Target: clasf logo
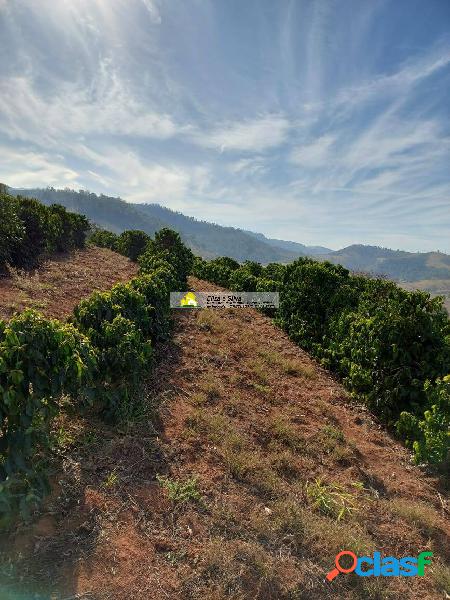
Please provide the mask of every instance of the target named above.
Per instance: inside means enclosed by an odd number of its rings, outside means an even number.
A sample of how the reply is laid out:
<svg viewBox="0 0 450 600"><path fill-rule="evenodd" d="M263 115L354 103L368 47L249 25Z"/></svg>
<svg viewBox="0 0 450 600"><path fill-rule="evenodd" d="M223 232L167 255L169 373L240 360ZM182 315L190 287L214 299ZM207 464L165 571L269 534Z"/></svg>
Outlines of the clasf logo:
<svg viewBox="0 0 450 600"><path fill-rule="evenodd" d="M366 556L358 557L352 551L344 550L336 554L335 563L335 568L330 571L326 576L327 581L332 581L340 572L345 574L354 572L359 576L367 577L372 576L378 577L397 576L424 576L425 565L430 565L433 553L426 551L420 553L417 558L410 556L403 557L399 559L392 556L382 558L380 552L374 552L373 557ZM348 567L343 567L340 563L342 556L349 556L352 560L352 564Z"/></svg>

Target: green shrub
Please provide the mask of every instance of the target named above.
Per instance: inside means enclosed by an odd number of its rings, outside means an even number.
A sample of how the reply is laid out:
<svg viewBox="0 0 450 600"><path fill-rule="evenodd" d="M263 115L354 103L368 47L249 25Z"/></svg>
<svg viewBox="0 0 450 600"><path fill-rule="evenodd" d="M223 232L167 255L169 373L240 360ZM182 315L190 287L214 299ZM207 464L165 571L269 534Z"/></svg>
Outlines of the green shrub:
<svg viewBox="0 0 450 600"><path fill-rule="evenodd" d="M258 278L254 275L245 267L241 267L233 272L230 277L228 284L229 288L234 291L240 291L251 292L256 291L258 280Z"/></svg>
<svg viewBox="0 0 450 600"><path fill-rule="evenodd" d="M111 419L119 414L122 404L128 400L145 365L149 368L152 348L151 337L156 337L159 324L155 307L148 305L145 295L139 290L136 281L123 284L117 284L106 292L95 292L88 298L80 302L74 309L73 322L89 339L99 356L94 394L104 414Z"/></svg>
<svg viewBox="0 0 450 600"><path fill-rule="evenodd" d="M159 256L166 260L175 270L180 291L186 289L187 285L187 276L191 273L194 260L194 256L191 250L184 245L178 233L165 227L155 234L155 238L148 243L146 252L141 255L142 260L138 261L143 273L150 271L148 261L151 256ZM176 289L171 291L178 291Z"/></svg>
<svg viewBox="0 0 450 600"><path fill-rule="evenodd" d="M268 279L261 277L257 279L256 287L255 291L260 292L279 292L280 288L280 282L270 279ZM277 314L277 309L267 308L260 311L269 316L273 317Z"/></svg>
<svg viewBox="0 0 450 600"><path fill-rule="evenodd" d="M151 313L150 335L153 341L162 341L167 339L172 324L170 304L170 285L173 275L168 268L160 267L149 274L140 276L135 278L130 281L131 286L144 296L148 306L155 308Z"/></svg>
<svg viewBox="0 0 450 600"><path fill-rule="evenodd" d="M50 222L53 222L52 231L53 234L51 242L52 249L58 251L68 251L77 248L82 248L85 244L87 234L90 228L89 221L85 216L67 211L65 207L57 204L53 204L48 208Z"/></svg>
<svg viewBox="0 0 450 600"><path fill-rule="evenodd" d="M433 464L448 463L450 448L450 374L440 379L439 377L433 385L430 381L425 382L424 389L427 400L426 409L420 417L405 411L401 413L397 426L397 431L406 439L407 445L413 449L416 463L428 462Z"/></svg>
<svg viewBox="0 0 450 600"><path fill-rule="evenodd" d="M343 313L332 333L332 340L329 353L339 364L339 371L348 387L359 395L371 409L388 421L396 420L403 410L417 411L427 403L423 385L427 379L433 380L444 373L450 363L450 346L447 337L450 332L449 322L439 299L431 299L424 292L406 292L390 282L372 282L361 296L357 310Z"/></svg>
<svg viewBox="0 0 450 600"><path fill-rule="evenodd" d="M33 268L38 265L41 255L46 252L54 250L53 242L53 238L56 234L57 223L51 219L47 208L36 200L18 196L15 203L17 215L21 221L24 227L24 235L20 244L14 250L12 254L12 264L20 268Z"/></svg>
<svg viewBox="0 0 450 600"><path fill-rule="evenodd" d="M144 231L138 230L127 230L120 234L116 242L116 250L120 253L134 261L137 261L138 257L143 253L151 238Z"/></svg>
<svg viewBox="0 0 450 600"><path fill-rule="evenodd" d="M349 282L349 272L341 266L328 263L319 263L307 258L301 258L286 267L282 283L282 295L280 299L280 307L278 315L278 322L287 332L293 340L308 351L312 351L323 342L329 320L340 308L348 306L350 297L350 290L342 287Z"/></svg>
<svg viewBox="0 0 450 600"><path fill-rule="evenodd" d="M164 272L164 278L169 291L176 291L182 289L180 280L176 270L172 263L170 261L170 256L168 252L159 252L158 254L154 254L152 250L147 250L138 258L139 272L142 275L152 274L158 270L160 273Z"/></svg>
<svg viewBox="0 0 450 600"><path fill-rule="evenodd" d="M121 316L133 322L137 328L141 330L145 337L149 337L151 329L151 315L154 311L154 307L149 307L144 296L130 283L120 283L113 286L108 292L95 292L89 297L81 301L74 309L72 320L78 329L85 334L97 345L97 335L100 331L104 321L112 322L116 316Z"/></svg>
<svg viewBox="0 0 450 600"><path fill-rule="evenodd" d="M242 268L246 269L250 274L256 277L260 277L262 275L263 269L262 265L261 264L254 261L251 261L247 260L242 264Z"/></svg>
<svg viewBox="0 0 450 600"><path fill-rule="evenodd" d="M89 238L89 242L94 245L104 248L108 248L115 251L117 248L118 235L109 231L101 229L95 229Z"/></svg>
<svg viewBox="0 0 450 600"><path fill-rule="evenodd" d="M0 196L0 273L6 272L7 264L12 262L15 253L22 242L25 235L25 228L17 213L16 204L13 198L7 194L3 193Z"/></svg>
<svg viewBox="0 0 450 600"><path fill-rule="evenodd" d="M95 355L87 339L72 326L48 319L28 309L20 315L0 324L0 422L1 426L0 447L0 523L5 524L18 507L24 515L32 504L42 496L46 489L45 460L50 441L49 431L51 422L59 408L59 397L63 392L76 396L87 382L92 374L95 366Z"/></svg>
<svg viewBox="0 0 450 600"><path fill-rule="evenodd" d="M44 255L58 251L65 251L84 246L87 233L89 229L89 223L85 216L69 212L63 207L59 205L45 206L36 200L19 196L15 197L3 192L0 196L0 270L5 271L6 263L10 263L14 267L29 269L36 267Z"/></svg>
<svg viewBox="0 0 450 600"><path fill-rule="evenodd" d="M134 322L118 314L112 321L102 321L98 330L93 337L98 357L98 365L96 395L97 402L105 417L111 420L116 420L124 410L124 406L130 399L143 373L151 368L152 346L150 339L146 341L142 333Z"/></svg>
<svg viewBox="0 0 450 600"><path fill-rule="evenodd" d="M277 263L270 263L265 267L263 269L261 275L262 278L278 281L282 281L286 267L287 266Z"/></svg>

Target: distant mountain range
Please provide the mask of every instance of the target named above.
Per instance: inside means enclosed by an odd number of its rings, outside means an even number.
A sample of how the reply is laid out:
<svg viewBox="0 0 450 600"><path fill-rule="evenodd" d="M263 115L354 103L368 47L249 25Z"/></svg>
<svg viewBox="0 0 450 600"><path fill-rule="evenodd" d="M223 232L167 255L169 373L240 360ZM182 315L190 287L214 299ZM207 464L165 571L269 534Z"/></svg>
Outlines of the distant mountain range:
<svg viewBox="0 0 450 600"><path fill-rule="evenodd" d="M420 282L423 289L434 287L428 281L440 280L439 288L443 293L450 292L450 256L439 252L423 253L415 253L363 245L353 245L336 251L320 246L309 246L296 242L268 238L262 234L231 227L226 227L189 217L157 204L136 204L128 203L118 198L81 191L47 189L16 189L11 188L10 192L37 198L45 204L58 203L73 211L85 214L90 220L100 226L115 232L120 232L126 229L141 229L152 235L161 227L169 227L176 230L195 253L204 257L229 256L239 261L252 260L264 263L273 262L281 262L286 263L305 255L340 264L354 271L383 275L400 282Z"/></svg>

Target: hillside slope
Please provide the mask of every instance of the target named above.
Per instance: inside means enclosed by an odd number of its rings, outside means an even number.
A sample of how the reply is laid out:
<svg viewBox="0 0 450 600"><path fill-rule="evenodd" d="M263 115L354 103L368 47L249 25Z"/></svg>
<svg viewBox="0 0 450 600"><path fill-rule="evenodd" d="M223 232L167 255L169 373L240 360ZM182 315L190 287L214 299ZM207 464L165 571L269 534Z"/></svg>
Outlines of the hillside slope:
<svg viewBox="0 0 450 600"><path fill-rule="evenodd" d="M94 290L107 290L115 283L121 281L127 281L137 273L137 265L121 255L104 248L90 247L68 254L63 254L46 261L37 269L31 273L12 271L11 277L0 277L0 319L10 318L14 312L19 312L27 308L34 308L53 318L63 319L72 312L75 305Z"/></svg>
<svg viewBox="0 0 450 600"><path fill-rule="evenodd" d="M46 597L106 600L165 598L172 600L279 600L423 598L440 600L450 577L445 567L450 531L448 513L438 481L411 464L409 453L385 433L366 410L349 404L344 389L262 315L252 310L177 311L174 341L159 350L163 361L149 377L147 392L133 421L109 428L92 416L83 419L63 418L56 425L61 440L55 460L53 493L34 526L21 528L4 541L3 554L4 600L9 600L18 582ZM324 580L337 552L345 548L361 554L378 550L384 555L405 556L432 549L433 563L422 578L366 578L340 574L332 584ZM215 289L211 284L191 279L193 289Z"/></svg>

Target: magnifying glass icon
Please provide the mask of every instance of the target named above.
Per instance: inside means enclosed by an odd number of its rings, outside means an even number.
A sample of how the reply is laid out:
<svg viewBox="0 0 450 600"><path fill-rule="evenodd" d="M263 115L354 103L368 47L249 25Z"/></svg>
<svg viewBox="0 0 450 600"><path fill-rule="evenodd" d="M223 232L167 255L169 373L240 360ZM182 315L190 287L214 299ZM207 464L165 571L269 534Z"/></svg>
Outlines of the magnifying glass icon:
<svg viewBox="0 0 450 600"><path fill-rule="evenodd" d="M353 552L346 550L339 552L336 556L335 560L335 564L336 568L332 569L326 576L327 581L331 581L340 573L349 573L355 570L358 562L357 556ZM352 566L345 568L340 565L340 558L346 555L352 557L353 561Z"/></svg>

